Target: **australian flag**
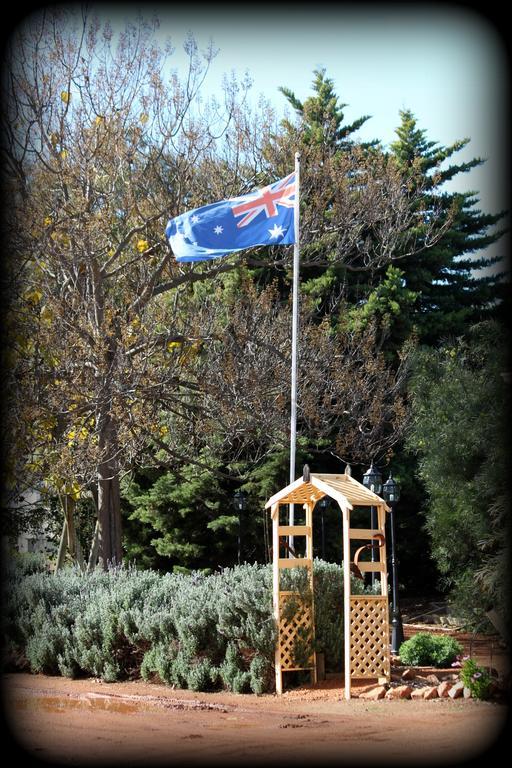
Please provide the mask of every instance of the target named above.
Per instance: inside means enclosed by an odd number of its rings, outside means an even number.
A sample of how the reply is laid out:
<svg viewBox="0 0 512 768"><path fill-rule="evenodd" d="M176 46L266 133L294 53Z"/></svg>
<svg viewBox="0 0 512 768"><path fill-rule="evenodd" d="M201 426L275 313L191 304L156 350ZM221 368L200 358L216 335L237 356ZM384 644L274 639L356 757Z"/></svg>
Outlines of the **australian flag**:
<svg viewBox="0 0 512 768"><path fill-rule="evenodd" d="M211 260L247 248L260 245L286 245L295 243L294 218L295 188L295 172L283 179L246 195L218 202L186 212L169 221L166 228L166 235L178 262L189 262Z"/></svg>

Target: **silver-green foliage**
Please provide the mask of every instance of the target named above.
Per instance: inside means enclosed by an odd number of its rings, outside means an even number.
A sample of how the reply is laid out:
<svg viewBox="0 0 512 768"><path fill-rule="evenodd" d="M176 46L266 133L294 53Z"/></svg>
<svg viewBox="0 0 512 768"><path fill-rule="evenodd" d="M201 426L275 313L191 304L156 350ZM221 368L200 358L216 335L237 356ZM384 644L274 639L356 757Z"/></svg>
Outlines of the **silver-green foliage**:
<svg viewBox="0 0 512 768"><path fill-rule="evenodd" d="M276 631L272 608L272 566L246 564L211 574L163 574L124 567L84 575L74 568L53 574L9 568L4 575L4 633L8 664L37 672L69 676L90 675L109 681L139 677L197 690L212 690L224 687L232 691L261 693L272 689ZM340 669L342 642L342 572L340 566L316 560L315 567L316 646L325 653L327 668ZM307 582L300 578L299 568L289 572L290 587L308 596ZM354 583L354 591L361 591L361 584Z"/></svg>

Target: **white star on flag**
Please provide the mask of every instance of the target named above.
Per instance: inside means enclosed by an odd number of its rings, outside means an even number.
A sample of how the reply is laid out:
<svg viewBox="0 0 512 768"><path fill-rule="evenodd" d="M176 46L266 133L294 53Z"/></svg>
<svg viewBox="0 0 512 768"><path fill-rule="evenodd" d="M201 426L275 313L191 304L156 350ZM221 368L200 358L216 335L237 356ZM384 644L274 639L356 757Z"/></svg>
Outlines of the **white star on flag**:
<svg viewBox="0 0 512 768"><path fill-rule="evenodd" d="M214 233L218 235L222 233L223 231L223 227L219 225L217 225L214 229Z"/></svg>
<svg viewBox="0 0 512 768"><path fill-rule="evenodd" d="M280 225L275 224L273 228L268 230L271 237L271 238L275 238L282 237L284 234L284 230L282 226Z"/></svg>
<svg viewBox="0 0 512 768"><path fill-rule="evenodd" d="M192 224L195 224L199 222L200 221L200 217L196 214L194 214L191 218L190 220Z"/></svg>

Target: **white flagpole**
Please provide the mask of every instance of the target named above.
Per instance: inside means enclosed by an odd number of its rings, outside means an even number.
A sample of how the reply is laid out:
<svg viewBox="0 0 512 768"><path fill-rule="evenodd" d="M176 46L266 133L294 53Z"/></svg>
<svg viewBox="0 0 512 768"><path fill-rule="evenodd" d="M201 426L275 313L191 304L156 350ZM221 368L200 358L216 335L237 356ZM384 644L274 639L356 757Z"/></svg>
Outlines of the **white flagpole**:
<svg viewBox="0 0 512 768"><path fill-rule="evenodd" d="M292 350L291 373L291 410L290 433L290 483L295 482L296 436L297 386L297 356L299 285L299 265L300 249L299 245L300 235L299 208L300 178L300 154L296 151L295 156L295 193L294 216L294 228L295 238L293 256L293 278L292 301ZM289 526L294 525L294 504L289 504ZM289 536L288 545L293 548L294 542L293 536Z"/></svg>

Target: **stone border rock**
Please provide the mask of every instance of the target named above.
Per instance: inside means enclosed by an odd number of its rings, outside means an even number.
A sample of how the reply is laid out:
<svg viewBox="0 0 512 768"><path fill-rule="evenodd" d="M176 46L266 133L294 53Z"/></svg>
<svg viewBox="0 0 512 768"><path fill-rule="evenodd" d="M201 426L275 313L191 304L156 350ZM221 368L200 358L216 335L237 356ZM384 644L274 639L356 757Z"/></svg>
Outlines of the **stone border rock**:
<svg viewBox="0 0 512 768"><path fill-rule="evenodd" d="M471 692L461 681L453 682L445 680L436 685L426 684L415 682L415 685L405 684L397 685L392 683L388 684L371 684L352 692L353 697L373 701L383 699L393 700L400 699L419 699L430 700L438 698L471 698Z"/></svg>
<svg viewBox="0 0 512 768"><path fill-rule="evenodd" d="M399 668L395 667L392 672L390 683L381 684L373 683L352 690L352 697L373 701L383 699L391 700L404 699L419 699L430 700L440 698L458 699L459 698L468 699L472 698L471 690L460 681L458 673L451 669L439 669L428 667L407 667ZM505 688L497 678L490 698L499 697L505 692Z"/></svg>

